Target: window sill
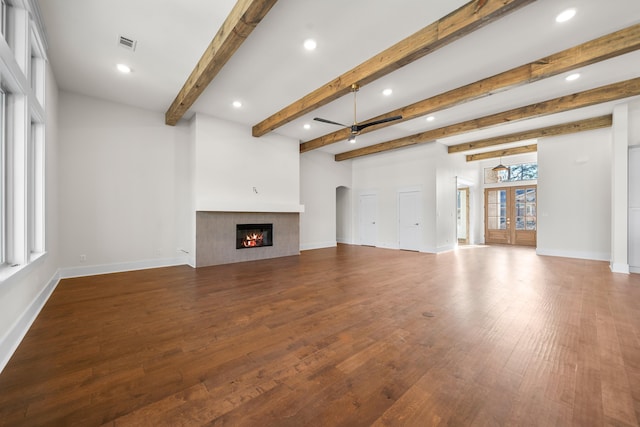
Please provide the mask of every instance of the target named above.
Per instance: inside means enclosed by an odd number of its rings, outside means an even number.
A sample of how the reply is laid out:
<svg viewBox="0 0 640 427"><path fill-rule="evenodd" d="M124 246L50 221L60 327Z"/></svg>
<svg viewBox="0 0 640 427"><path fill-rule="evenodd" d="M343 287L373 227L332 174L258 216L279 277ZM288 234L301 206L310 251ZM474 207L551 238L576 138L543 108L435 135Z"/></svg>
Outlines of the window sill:
<svg viewBox="0 0 640 427"><path fill-rule="evenodd" d="M0 266L0 285L9 280L9 279L16 280L23 276L36 266L42 263L47 253L46 251L42 252L31 254L31 258L28 263L12 266L7 264Z"/></svg>

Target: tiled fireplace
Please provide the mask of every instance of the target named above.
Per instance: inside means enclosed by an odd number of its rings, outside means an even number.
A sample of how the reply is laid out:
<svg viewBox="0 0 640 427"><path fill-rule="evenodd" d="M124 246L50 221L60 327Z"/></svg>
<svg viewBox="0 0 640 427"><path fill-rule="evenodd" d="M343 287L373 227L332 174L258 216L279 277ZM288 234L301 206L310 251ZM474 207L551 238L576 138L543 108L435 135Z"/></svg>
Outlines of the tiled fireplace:
<svg viewBox="0 0 640 427"><path fill-rule="evenodd" d="M197 211L196 216L196 267L200 267L264 259L295 255L299 255L299 213L279 212L235 212Z"/></svg>

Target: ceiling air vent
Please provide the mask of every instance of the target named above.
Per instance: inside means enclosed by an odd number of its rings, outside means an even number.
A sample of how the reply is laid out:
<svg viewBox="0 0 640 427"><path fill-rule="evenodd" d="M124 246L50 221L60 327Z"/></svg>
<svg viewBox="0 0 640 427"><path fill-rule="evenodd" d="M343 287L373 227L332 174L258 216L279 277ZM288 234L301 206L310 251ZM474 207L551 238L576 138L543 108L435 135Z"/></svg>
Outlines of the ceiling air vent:
<svg viewBox="0 0 640 427"><path fill-rule="evenodd" d="M124 48L134 51L136 47L137 41L127 37L125 37L121 35L120 37L119 35L119 45Z"/></svg>

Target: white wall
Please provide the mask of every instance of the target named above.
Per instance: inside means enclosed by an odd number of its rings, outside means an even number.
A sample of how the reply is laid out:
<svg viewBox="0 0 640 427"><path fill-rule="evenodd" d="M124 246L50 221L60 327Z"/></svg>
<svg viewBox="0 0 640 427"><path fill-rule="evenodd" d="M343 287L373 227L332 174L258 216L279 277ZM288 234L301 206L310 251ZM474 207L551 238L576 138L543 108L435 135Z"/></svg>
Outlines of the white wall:
<svg viewBox="0 0 640 427"><path fill-rule="evenodd" d="M627 144L636 146L640 144L640 101L635 101L637 102L629 104L629 140Z"/></svg>
<svg viewBox="0 0 640 427"><path fill-rule="evenodd" d="M537 250L538 254L601 260L609 260L611 245L611 129L601 129L577 134L545 138L538 142L538 245Z"/></svg>
<svg viewBox="0 0 640 427"><path fill-rule="evenodd" d="M628 243L629 249L629 268L632 273L640 273L640 101L629 105L629 130L628 128L630 150L629 151L629 162L628 166L629 180L628 184L629 188L629 231Z"/></svg>
<svg viewBox="0 0 640 427"><path fill-rule="evenodd" d="M447 147L437 142L366 157L353 160L354 242L358 243L358 200L360 193L375 192L378 196L378 242L376 246L391 248L399 248L398 221L398 191L405 189L419 189L422 197L421 223L421 252L441 252L455 247L456 231L456 177L461 175L472 176L476 174L477 165L465 165L460 156L447 154Z"/></svg>
<svg viewBox="0 0 640 427"><path fill-rule="evenodd" d="M332 154L315 150L300 155L300 201L306 207L300 218L300 237L302 250L325 247L335 246L337 241L336 216L336 188L341 186L349 188L352 186L351 179L351 161L336 162Z"/></svg>
<svg viewBox="0 0 640 427"><path fill-rule="evenodd" d="M16 348L37 314L57 283L56 271L59 264L59 253L58 210L59 206L58 199L59 188L58 181L57 153L59 145L57 135L58 89L50 68L47 65L46 83L45 180L45 246L46 254L16 274L0 284L0 372Z"/></svg>
<svg viewBox="0 0 640 427"><path fill-rule="evenodd" d="M192 121L195 131L195 198L197 210L212 211L269 211L278 212L285 211L294 212L300 210L299 201L300 193L299 144L297 140L272 133L259 138L252 137L250 128L198 113Z"/></svg>
<svg viewBox="0 0 640 427"><path fill-rule="evenodd" d="M629 243L629 261L630 271L636 273L640 273L640 145L631 147L629 151Z"/></svg>
<svg viewBox="0 0 640 427"><path fill-rule="evenodd" d="M180 122L176 127L165 126L163 113L153 112L66 92L60 92L59 124L60 242L60 266L70 268L66 274L86 274L95 272L185 263L185 255L177 249L190 247L189 222L189 126Z"/></svg>

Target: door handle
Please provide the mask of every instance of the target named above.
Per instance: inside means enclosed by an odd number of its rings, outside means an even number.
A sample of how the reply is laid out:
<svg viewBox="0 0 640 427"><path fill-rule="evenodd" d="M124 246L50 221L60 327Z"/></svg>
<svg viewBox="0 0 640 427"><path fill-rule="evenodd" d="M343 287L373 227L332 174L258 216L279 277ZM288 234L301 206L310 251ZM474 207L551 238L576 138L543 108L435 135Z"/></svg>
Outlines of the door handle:
<svg viewBox="0 0 640 427"><path fill-rule="evenodd" d="M373 221L372 220L372 224L375 224L377 222Z"/></svg>
<svg viewBox="0 0 640 427"><path fill-rule="evenodd" d="M420 223L415 223L416 226L420 225L418 224Z"/></svg>

